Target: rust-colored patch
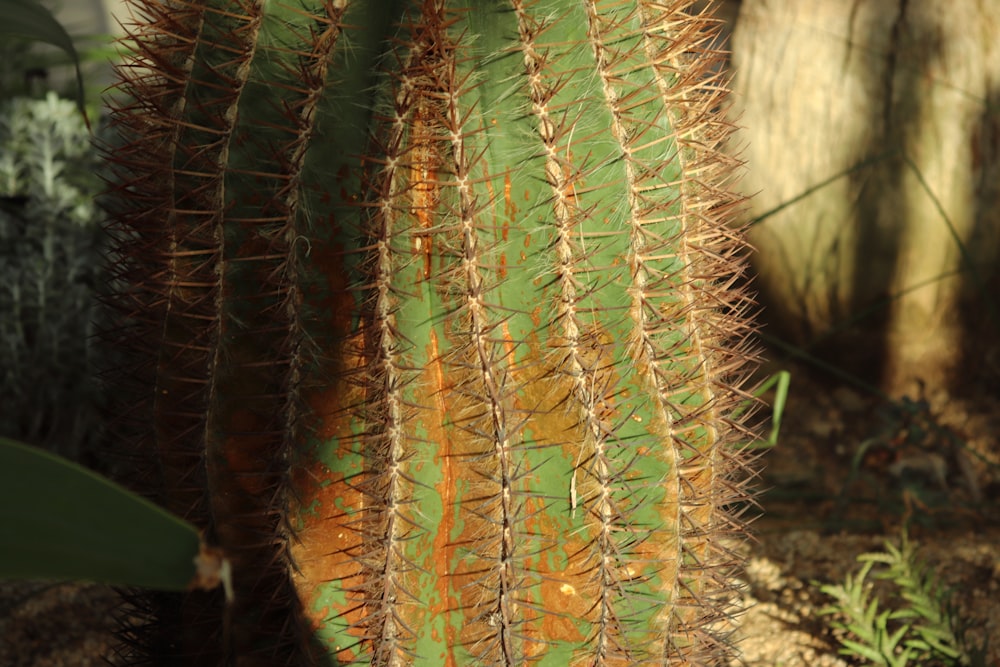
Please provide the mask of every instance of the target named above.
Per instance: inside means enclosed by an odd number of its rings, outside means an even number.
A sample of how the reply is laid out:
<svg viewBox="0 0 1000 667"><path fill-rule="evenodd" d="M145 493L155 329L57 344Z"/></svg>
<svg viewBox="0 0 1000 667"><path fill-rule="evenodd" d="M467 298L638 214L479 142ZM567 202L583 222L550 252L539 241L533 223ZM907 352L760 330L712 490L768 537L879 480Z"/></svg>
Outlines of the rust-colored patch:
<svg viewBox="0 0 1000 667"><path fill-rule="evenodd" d="M274 443L274 436L267 431L268 424L266 419L252 410L239 408L231 411L228 415L223 450L229 474L226 478L242 493L249 497L260 497L268 491L271 485L268 475L260 474L263 461L267 461L268 455L267 448Z"/></svg>
<svg viewBox="0 0 1000 667"><path fill-rule="evenodd" d="M504 177L504 208L505 218L502 224L502 237L504 241L508 241L509 230L509 226L512 221L516 220L517 208L513 201L512 190L512 186L509 168L506 167Z"/></svg>
<svg viewBox="0 0 1000 667"><path fill-rule="evenodd" d="M590 592L579 586L578 576L573 578L576 585L560 578L571 576L564 572L551 573L541 582L542 604L549 613L544 614L542 621L542 629L540 638L549 641L562 641L576 643L582 642L585 638L575 623L581 619L585 619L594 603L594 598L584 594Z"/></svg>
<svg viewBox="0 0 1000 667"><path fill-rule="evenodd" d="M575 209L579 206L577 199L577 190L579 178L574 178L573 170L571 166L572 162L572 157L569 150L567 153L567 162L562 166L563 174L563 179L562 196L568 201L568 205ZM581 189L584 185L580 182Z"/></svg>
<svg viewBox="0 0 1000 667"><path fill-rule="evenodd" d="M502 342L504 349L504 358L511 360L515 360L515 341L510 331L508 319L501 322Z"/></svg>
<svg viewBox="0 0 1000 667"><path fill-rule="evenodd" d="M345 508L360 508L363 497L346 483L344 474L332 473L321 465L316 465L310 476L317 483L312 486L310 499L316 504L312 512L301 512L302 527L298 531L299 539L292 543L292 551L299 571L296 582L307 615L314 624L326 624L330 617L342 617L346 623L359 623L363 617L362 593L346 593L347 599L341 608L313 609L320 593L320 585L329 582L339 582L339 589L359 591L362 583L361 568L355 557L362 546L362 538L357 529L357 513ZM329 482L322 486L321 481Z"/></svg>
<svg viewBox="0 0 1000 667"><path fill-rule="evenodd" d="M348 592L343 606L315 608L323 585L335 581L342 590L361 590L361 568L355 558L362 548L362 536L358 531L358 513L363 508L364 496L359 491L357 475L361 474L361 457L352 450L356 445L349 406L360 404L362 389L351 383L334 379L331 383L305 392L303 398L312 417L305 430L316 443L313 447L302 447L292 466L292 497L302 499L303 506L294 508L291 513L299 519L297 538L290 545L298 570L294 578L307 618L317 627L327 625L331 617L343 617L347 623L359 623L363 617L362 594ZM360 356L347 354L340 362L355 366L361 363ZM324 443L334 444L330 450L321 447ZM353 345L345 345L344 349L360 350Z"/></svg>
<svg viewBox="0 0 1000 667"><path fill-rule="evenodd" d="M452 598L449 590L453 582L451 565L455 558L455 545L450 538L454 528L454 510L459 502L455 477L456 473L451 439L445 425L450 405L447 401L452 380L446 377L441 356L441 345L436 331L431 330L426 354L429 361L427 372L430 376L430 394L435 405L425 422L428 430L428 436L439 445L435 460L441 471L441 479L435 487L442 504L442 516L433 538L433 553L429 555L433 561L438 597L428 611L430 617L446 617L459 606L458 601ZM455 635L455 629L451 623L445 623L447 653L444 657L446 665L457 665L454 647L458 645Z"/></svg>
<svg viewBox="0 0 1000 667"><path fill-rule="evenodd" d="M450 511L457 501L453 480L452 459L450 448L450 441L442 427L439 431L439 449L435 461L442 471L442 478L438 485L437 490L445 509L441 525L434 538L434 548L437 555L444 556L449 552L449 536L452 523ZM434 421L439 423L446 413L446 405L444 399L445 378L441 362L439 362L431 364L430 371L433 376L433 394L439 411L435 416ZM435 565L439 578L439 585L443 600L447 599L447 559L439 557L435 559ZM431 331L428 352L431 359L439 359L440 349L436 331Z"/></svg>
<svg viewBox="0 0 1000 667"><path fill-rule="evenodd" d="M323 418L327 416L339 416L341 412L340 402L338 399L340 388L323 388L310 392L306 398L312 414L318 417L311 426L317 438L326 439L336 436L338 425L336 420Z"/></svg>
<svg viewBox="0 0 1000 667"><path fill-rule="evenodd" d="M355 349L354 344L341 341L353 335L354 317L358 308L356 293L350 287L350 278L345 269L345 250L335 243L314 238L308 248L308 255L301 261L307 265L307 270L325 278L325 284L321 283L311 287L307 285L305 297L318 318L322 318L322 322L314 325L310 330L314 336L327 341L333 339L337 349ZM333 363L334 367L342 367L337 363Z"/></svg>
<svg viewBox="0 0 1000 667"><path fill-rule="evenodd" d="M542 310L541 306L537 306L528 314L532 321L533 326L536 331L542 327Z"/></svg>
<svg viewBox="0 0 1000 667"><path fill-rule="evenodd" d="M576 624L587 618L594 599L593 587L588 584L588 574L580 563L588 551L586 547L591 532L581 521L554 514L555 508L543 509L542 505L555 502L550 500L533 499L526 503L524 529L530 534L542 536L552 545L525 559L524 568L541 575L532 601L542 612L524 628L526 656L538 656L546 651L550 641L583 642L585 638ZM568 500L572 466L579 452L577 443L583 440L577 413L565 403L566 395L572 391L568 383L570 377L553 372L552 360L542 361L542 368L535 368L536 378L523 385L522 404L532 414L526 427L537 445L560 445L545 462L545 469L533 473L550 479L554 476L565 480L566 496ZM546 354L540 341L533 339L528 347L537 354Z"/></svg>

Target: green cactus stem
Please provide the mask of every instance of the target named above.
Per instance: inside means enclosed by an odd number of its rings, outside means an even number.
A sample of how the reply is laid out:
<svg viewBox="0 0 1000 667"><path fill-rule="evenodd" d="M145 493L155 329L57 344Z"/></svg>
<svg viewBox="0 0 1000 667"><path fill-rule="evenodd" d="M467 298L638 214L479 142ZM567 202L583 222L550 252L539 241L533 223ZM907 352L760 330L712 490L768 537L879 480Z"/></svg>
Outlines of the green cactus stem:
<svg viewBox="0 0 1000 667"><path fill-rule="evenodd" d="M112 338L136 357L117 428L149 462L150 487L165 506L204 529L233 561L234 604L191 595L158 614L156 651L170 643L187 664L562 665L724 664L734 603L732 546L744 531L733 504L747 499L747 429L731 415L748 396L740 387L752 361L747 297L738 286L742 240L726 223L740 200L728 190L733 163L716 150L730 130L717 114L724 94L711 44L711 21L677 2L441 0L418 2L131 0L141 21L131 29L138 56L124 67L116 119L126 144L111 157L119 172L116 263L122 327Z"/></svg>

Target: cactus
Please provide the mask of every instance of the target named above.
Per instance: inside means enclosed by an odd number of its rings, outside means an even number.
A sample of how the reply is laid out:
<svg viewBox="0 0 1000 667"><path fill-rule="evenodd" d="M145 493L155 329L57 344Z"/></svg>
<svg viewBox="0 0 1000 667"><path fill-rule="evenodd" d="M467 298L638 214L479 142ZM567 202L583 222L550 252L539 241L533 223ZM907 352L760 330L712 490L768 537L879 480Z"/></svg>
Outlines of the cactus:
<svg viewBox="0 0 1000 667"><path fill-rule="evenodd" d="M740 200L727 189L734 164L715 150L730 128L717 116L723 98L708 18L687 10L690 2L436 0L384 3L131 0L139 22L130 29L137 56L123 66L115 119L124 143L109 156L117 172L114 263L120 324L109 339L134 360L118 384L123 402L115 433L146 461L144 485L167 508L201 526L232 562L235 597L230 607L204 593L157 601L155 626L129 631L139 649L183 657L183 664L676 664L725 662L734 607L733 546L743 531L737 502L747 500L747 428L732 415L749 397L740 387L752 360L747 295L738 287L743 243L726 222Z"/></svg>

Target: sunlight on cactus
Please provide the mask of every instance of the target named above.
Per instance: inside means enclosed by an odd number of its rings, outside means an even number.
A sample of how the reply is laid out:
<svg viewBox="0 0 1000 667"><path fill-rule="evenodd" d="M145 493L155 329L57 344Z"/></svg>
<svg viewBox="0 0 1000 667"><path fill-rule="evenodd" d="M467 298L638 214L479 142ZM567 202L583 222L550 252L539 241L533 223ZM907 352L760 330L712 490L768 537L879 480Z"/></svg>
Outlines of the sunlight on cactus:
<svg viewBox="0 0 1000 667"><path fill-rule="evenodd" d="M122 98L114 117L126 144L109 156L118 174L115 271L127 287L114 298L122 324L110 340L137 360L122 381L119 435L147 459L148 485L162 504L204 529L232 560L236 602L230 609L203 593L149 606L150 625L128 629L128 657L170 649L189 664L434 664L557 665L726 664L734 608L733 549L744 532L737 508L750 498L744 380L753 363L739 234L726 224L741 200L729 190L734 163L716 150L731 128L717 115L725 93L711 45L712 20L686 11L691 2L509 1L364 3L134 0L136 58L120 67Z"/></svg>

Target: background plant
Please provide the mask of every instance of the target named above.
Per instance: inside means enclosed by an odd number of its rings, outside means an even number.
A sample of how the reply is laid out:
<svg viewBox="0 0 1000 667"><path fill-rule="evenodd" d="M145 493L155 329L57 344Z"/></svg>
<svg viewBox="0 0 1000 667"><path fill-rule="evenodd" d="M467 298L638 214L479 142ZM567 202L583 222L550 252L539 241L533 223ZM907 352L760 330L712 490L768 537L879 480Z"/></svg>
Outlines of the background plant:
<svg viewBox="0 0 1000 667"><path fill-rule="evenodd" d="M73 457L99 432L93 344L96 287L101 269L101 217L94 200L102 185L96 174L98 159L90 144L90 134L76 105L51 93L41 99L15 98L0 103L0 253L0 401L0 433L60 449L60 453Z"/></svg>
<svg viewBox="0 0 1000 667"><path fill-rule="evenodd" d="M98 366L93 341L97 319L96 299L102 273L104 237L101 228L104 217L94 201L103 188L97 153L91 146L91 130L84 105L81 65L92 75L95 66L107 68L108 50L81 50L47 8L34 0L5 0L0 3L0 32L5 36L0 50L0 252L0 434L42 445L75 459L102 438L100 411L103 400L95 378ZM73 73L69 78L49 75L68 65ZM39 43L57 48L47 51L37 50ZM62 98L56 88L66 78ZM88 451L91 465L97 452ZM91 106L90 117L100 117Z"/></svg>

